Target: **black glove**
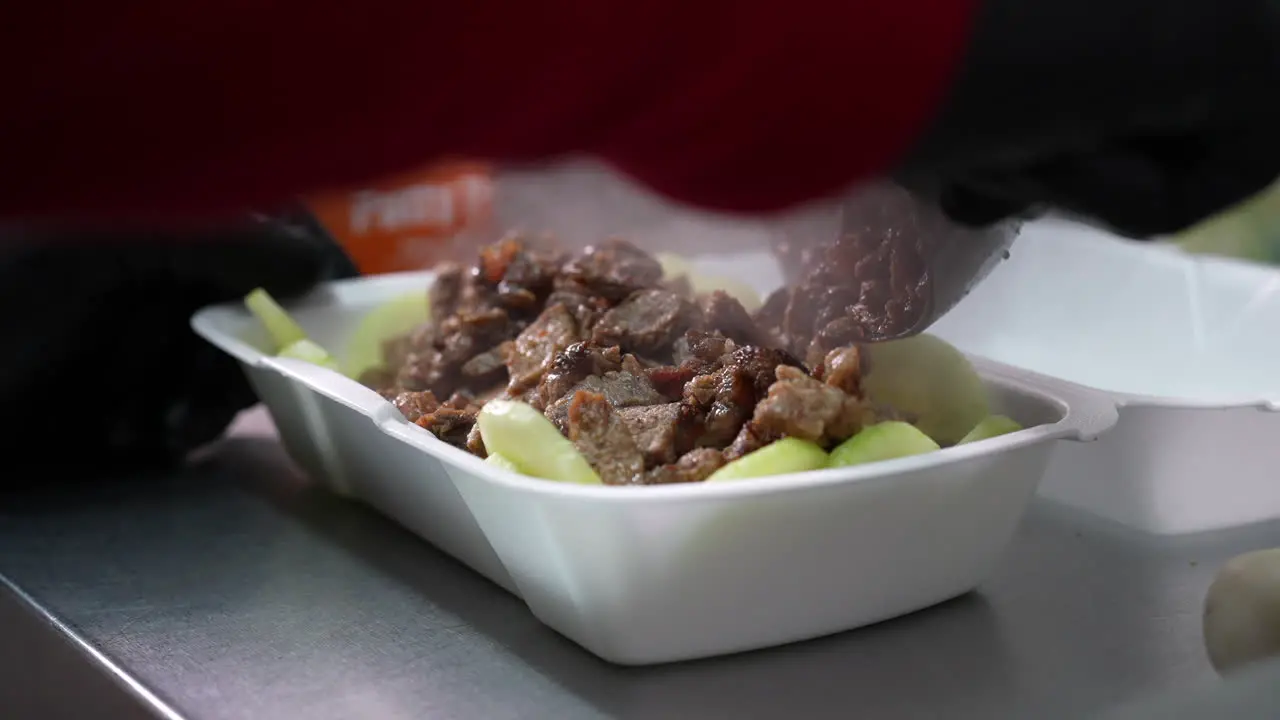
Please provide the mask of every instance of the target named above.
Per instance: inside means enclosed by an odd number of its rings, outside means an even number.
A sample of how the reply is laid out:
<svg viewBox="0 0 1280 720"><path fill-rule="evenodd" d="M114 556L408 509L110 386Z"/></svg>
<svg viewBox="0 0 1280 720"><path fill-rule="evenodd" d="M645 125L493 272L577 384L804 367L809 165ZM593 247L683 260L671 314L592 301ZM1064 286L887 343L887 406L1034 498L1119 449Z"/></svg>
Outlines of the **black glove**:
<svg viewBox="0 0 1280 720"><path fill-rule="evenodd" d="M236 362L195 335L189 328L190 315L207 304L237 299L259 285L281 298L301 295L319 282L356 273L349 260L306 213L296 214L271 218L250 218L229 227L193 234L79 233L7 235L0 244L0 334L8 351L0 368L0 457L10 478L65 466L83 469L83 476L98 477L107 472L173 465L195 448L217 438L238 413L256 400Z"/></svg>
<svg viewBox="0 0 1280 720"><path fill-rule="evenodd" d="M964 64L942 112L896 176L914 191L935 198L953 218L978 226L1009 216L1051 209L1079 216L1134 238L1179 231L1260 191L1280 176L1280 0L983 0Z"/></svg>

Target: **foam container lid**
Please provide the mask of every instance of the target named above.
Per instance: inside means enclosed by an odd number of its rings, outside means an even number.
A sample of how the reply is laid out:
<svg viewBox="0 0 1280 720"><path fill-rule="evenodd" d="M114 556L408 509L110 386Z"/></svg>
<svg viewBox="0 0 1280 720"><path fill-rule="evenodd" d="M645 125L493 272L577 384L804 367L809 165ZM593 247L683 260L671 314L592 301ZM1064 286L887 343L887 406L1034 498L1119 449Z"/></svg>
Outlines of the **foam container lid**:
<svg viewBox="0 0 1280 720"><path fill-rule="evenodd" d="M1151 533L1170 534L1211 530L1280 516L1280 483L1275 482L1275 468L1280 466L1280 373L1275 366L1280 347L1280 273L1263 266L1226 259L1187 255L1171 245L1134 243L1088 227L1061 221L1047 221L1026 226L1007 260L929 330L968 352L1105 391L1121 409L1118 427L1099 442L1086 446L1064 446L1054 453L1041 493Z"/></svg>
<svg viewBox="0 0 1280 720"><path fill-rule="evenodd" d="M275 420L287 450L308 473L338 492L368 503L519 597L545 623L605 660L630 665L683 660L771 646L851 629L929 606L976 588L998 562L1035 490L1057 439L1092 440L1116 423L1114 403L1080 386L976 358L996 411L1013 416L1027 429L985 441L869 465L727 483L629 487L589 487L529 478L502 471L410 424L381 396L335 371L264 354L265 333L238 303L204 309L192 319L197 333L238 359ZM339 352L361 317L373 306L411 290L424 290L433 276L422 273L348 280L327 285L289 309L313 339ZM700 267L717 272L752 259L710 256L699 259Z"/></svg>

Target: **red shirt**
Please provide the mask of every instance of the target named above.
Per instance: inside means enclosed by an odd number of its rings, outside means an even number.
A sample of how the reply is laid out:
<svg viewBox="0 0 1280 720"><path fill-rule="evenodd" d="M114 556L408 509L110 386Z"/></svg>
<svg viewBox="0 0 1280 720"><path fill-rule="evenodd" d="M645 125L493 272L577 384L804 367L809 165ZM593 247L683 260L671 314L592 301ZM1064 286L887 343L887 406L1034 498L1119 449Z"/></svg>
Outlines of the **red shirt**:
<svg viewBox="0 0 1280 720"><path fill-rule="evenodd" d="M0 218L219 213L272 204L302 192L359 184L449 155L514 162L569 153L594 153L664 194L713 209L764 212L820 196L884 171L908 148L941 101L963 48L975 0L507 0L367 0L349 3L294 0L221 0L78 2L49 0L3 11L0 32Z"/></svg>

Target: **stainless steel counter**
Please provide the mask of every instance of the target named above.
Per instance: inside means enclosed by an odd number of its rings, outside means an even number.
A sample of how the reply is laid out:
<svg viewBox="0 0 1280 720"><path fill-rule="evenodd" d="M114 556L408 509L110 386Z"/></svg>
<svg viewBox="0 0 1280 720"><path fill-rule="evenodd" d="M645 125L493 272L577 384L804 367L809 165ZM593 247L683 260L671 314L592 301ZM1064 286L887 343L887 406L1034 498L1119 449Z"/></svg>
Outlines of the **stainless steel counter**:
<svg viewBox="0 0 1280 720"><path fill-rule="evenodd" d="M38 697L93 705L94 717L127 716L144 705L196 720L267 718L361 719L686 718L1044 718L1094 711L1141 694L1188 685L1212 678L1199 635L1201 598L1219 563L1239 551L1280 544L1280 522L1177 540L1153 540L1041 502L1032 509L999 572L976 593L911 616L835 637L734 657L638 670L607 666L536 622L520 602L373 512L308 487L257 418L251 419L190 470L177 476L94 483L8 499L0 508L0 573L19 597L0 601L0 633L20 640L0 652L5 678L22 678L0 694L0 711Z"/></svg>

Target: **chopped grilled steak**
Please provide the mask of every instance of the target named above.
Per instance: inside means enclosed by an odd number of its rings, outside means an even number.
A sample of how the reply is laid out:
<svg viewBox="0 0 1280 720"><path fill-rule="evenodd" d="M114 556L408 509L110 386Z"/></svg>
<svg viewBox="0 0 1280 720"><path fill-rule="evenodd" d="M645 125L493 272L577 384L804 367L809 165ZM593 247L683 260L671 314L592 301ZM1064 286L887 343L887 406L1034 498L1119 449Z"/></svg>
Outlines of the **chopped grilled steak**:
<svg viewBox="0 0 1280 720"><path fill-rule="evenodd" d="M429 310L432 324L437 325L457 312L460 308L464 287L467 277L466 271L456 264L448 263L437 268L435 272L435 278L428 292Z"/></svg>
<svg viewBox="0 0 1280 720"><path fill-rule="evenodd" d="M644 468L644 459L622 420L615 414L609 402L602 394L580 390L575 392L568 405L567 424L567 436L600 476L604 483L612 485L632 484L640 481Z"/></svg>
<svg viewBox="0 0 1280 720"><path fill-rule="evenodd" d="M547 408L544 414L563 430L568 405L579 390L600 394L614 407L628 407L661 404L668 400L656 391L646 376L620 371L612 371L599 375L590 375L585 378L562 397Z"/></svg>
<svg viewBox="0 0 1280 720"><path fill-rule="evenodd" d="M468 378L488 378L498 374L506 365L506 361L513 344L509 341L500 344L467 360L461 367L461 373Z"/></svg>
<svg viewBox="0 0 1280 720"><path fill-rule="evenodd" d="M453 393L441 406L456 410L462 410L474 413L478 413L481 407L482 403L476 396L466 389L462 389Z"/></svg>
<svg viewBox="0 0 1280 720"><path fill-rule="evenodd" d="M814 375L829 385L838 388L855 397L861 397L862 359L859 350L855 345L831 350L826 356L819 370L815 370Z"/></svg>
<svg viewBox="0 0 1280 720"><path fill-rule="evenodd" d="M870 409L860 399L810 376L799 369L788 366L781 366L776 369L777 380L770 388L766 397L756 405L752 419L752 426L774 436L790 436L827 445L846 439L860 430L866 422L872 419Z"/></svg>
<svg viewBox="0 0 1280 720"><path fill-rule="evenodd" d="M435 411L440 405L439 401L431 391L408 391L397 394L391 402L409 422L416 422L421 416Z"/></svg>
<svg viewBox="0 0 1280 720"><path fill-rule="evenodd" d="M767 337L743 306L740 301L722 290L716 290L701 301L705 326L741 344L767 345Z"/></svg>
<svg viewBox="0 0 1280 720"><path fill-rule="evenodd" d="M689 330L673 343L673 361L676 366L695 368L700 374L714 369L725 355L732 353L737 347L733 341L713 329L709 331L699 330Z"/></svg>
<svg viewBox="0 0 1280 720"><path fill-rule="evenodd" d="M412 350L407 353L397 374L395 384L399 387L409 391L418 391L445 386L443 380L448 366L442 362L442 355L439 351L431 347L426 347L419 350Z"/></svg>
<svg viewBox="0 0 1280 720"><path fill-rule="evenodd" d="M682 397L687 383L699 374L698 369L685 364L678 366L660 366L646 369L645 374L658 392L668 400L677 401Z"/></svg>
<svg viewBox="0 0 1280 720"><path fill-rule="evenodd" d="M673 278L668 278L663 281L661 287L685 299L693 299L695 295L694 289L688 275L681 274Z"/></svg>
<svg viewBox="0 0 1280 720"><path fill-rule="evenodd" d="M644 456L646 468L675 461L681 440L680 435L683 404L677 402L635 407L619 407L616 412L623 421L638 447Z"/></svg>
<svg viewBox="0 0 1280 720"><path fill-rule="evenodd" d="M555 355L549 368L538 385L535 393L530 398L531 404L540 409L544 409L561 398L586 377L620 369L621 365L621 353L618 347L601 347L586 343L575 343Z"/></svg>
<svg viewBox="0 0 1280 720"><path fill-rule="evenodd" d="M758 326L768 337L770 341L765 344L787 346L788 343L783 330L786 313L791 297L789 288L779 288L771 293L760 308L756 312L753 318Z"/></svg>
<svg viewBox="0 0 1280 720"><path fill-rule="evenodd" d="M664 271L656 259L627 242L619 239L610 239L598 245L586 248L579 256L564 265L562 272L564 278L582 286L592 294L618 301L639 290L655 287L660 281Z"/></svg>
<svg viewBox="0 0 1280 720"><path fill-rule="evenodd" d="M702 482L726 463L723 453L712 448L697 448L683 455L676 463L662 465L651 470L644 475L644 484L666 484Z"/></svg>
<svg viewBox="0 0 1280 720"><path fill-rule="evenodd" d="M701 321L700 312L695 305L668 291L652 289L637 292L604 314L593 329L592 342L603 345L619 345L624 351L655 358L670 357L673 343L688 330L699 325Z"/></svg>
<svg viewBox="0 0 1280 720"><path fill-rule="evenodd" d="M545 309L534 322L518 335L506 361L509 377L508 392L519 393L536 386L551 367L556 356L578 340L576 321L563 305L555 304Z"/></svg>
<svg viewBox="0 0 1280 720"><path fill-rule="evenodd" d="M767 429L759 426L749 421L742 426L740 431L733 441L723 452L724 457L727 461L731 461L767 445L781 438Z"/></svg>
<svg viewBox="0 0 1280 720"><path fill-rule="evenodd" d="M601 296L591 294L579 285L574 287L556 289L547 298L547 305L561 304L566 307L575 320L582 335L587 336L600 318L613 304L607 299Z"/></svg>
<svg viewBox="0 0 1280 720"><path fill-rule="evenodd" d="M467 447L468 436L476 421L476 412L469 410L462 410L441 406L433 412L423 415L415 420L415 424L428 430L438 438L447 443L463 449Z"/></svg>
<svg viewBox="0 0 1280 720"><path fill-rule="evenodd" d="M488 454L481 435L479 423L474 423L468 432L466 440L465 449L475 455L481 458L487 458Z"/></svg>

